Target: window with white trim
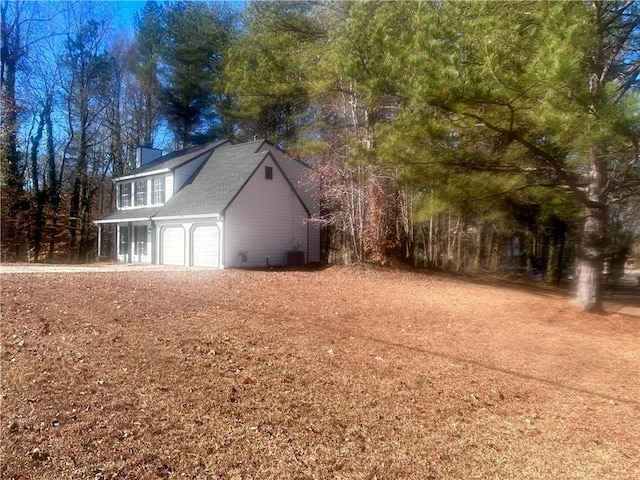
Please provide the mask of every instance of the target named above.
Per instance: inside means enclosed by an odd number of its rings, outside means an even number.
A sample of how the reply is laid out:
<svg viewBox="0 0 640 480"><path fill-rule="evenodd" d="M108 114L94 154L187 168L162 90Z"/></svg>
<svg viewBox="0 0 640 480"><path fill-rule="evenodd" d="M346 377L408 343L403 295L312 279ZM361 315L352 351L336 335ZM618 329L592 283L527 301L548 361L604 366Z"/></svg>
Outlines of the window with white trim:
<svg viewBox="0 0 640 480"><path fill-rule="evenodd" d="M165 201L165 177L163 176L154 178L153 178L152 182L153 204L163 204Z"/></svg>
<svg viewBox="0 0 640 480"><path fill-rule="evenodd" d="M142 206L147 204L147 184L146 180L135 181L135 206Z"/></svg>
<svg viewBox="0 0 640 480"><path fill-rule="evenodd" d="M119 186L119 201L120 207L131 207L131 183L121 183Z"/></svg>

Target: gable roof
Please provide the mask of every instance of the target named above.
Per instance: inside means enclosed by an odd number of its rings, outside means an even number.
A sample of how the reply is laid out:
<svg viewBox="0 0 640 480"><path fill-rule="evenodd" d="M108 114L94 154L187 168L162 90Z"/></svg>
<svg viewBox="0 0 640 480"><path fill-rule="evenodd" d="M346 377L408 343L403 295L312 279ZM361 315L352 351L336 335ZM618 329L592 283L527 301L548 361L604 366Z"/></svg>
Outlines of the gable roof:
<svg viewBox="0 0 640 480"><path fill-rule="evenodd" d="M191 176L182 188L171 196L164 205L132 209L118 210L94 223L111 223L191 216L222 214L266 158L271 158L307 212L309 209L275 157L271 153L268 142L261 140L232 145L228 139L199 147L196 147L166 155L130 172L127 176L120 177L116 180L127 179L159 170L168 171L196 159L205 157L203 163Z"/></svg>
<svg viewBox="0 0 640 480"><path fill-rule="evenodd" d="M155 218L181 216L186 215L221 214L226 208L266 157L270 156L269 152L251 153L246 153L246 148L238 148L233 147L218 149L212 155L192 177L182 189L171 197Z"/></svg>
<svg viewBox="0 0 640 480"><path fill-rule="evenodd" d="M204 145L189 148L164 155L133 170L114 180L124 179L141 175L160 170L170 170L181 166L195 159L213 151L217 148L229 142L228 138Z"/></svg>

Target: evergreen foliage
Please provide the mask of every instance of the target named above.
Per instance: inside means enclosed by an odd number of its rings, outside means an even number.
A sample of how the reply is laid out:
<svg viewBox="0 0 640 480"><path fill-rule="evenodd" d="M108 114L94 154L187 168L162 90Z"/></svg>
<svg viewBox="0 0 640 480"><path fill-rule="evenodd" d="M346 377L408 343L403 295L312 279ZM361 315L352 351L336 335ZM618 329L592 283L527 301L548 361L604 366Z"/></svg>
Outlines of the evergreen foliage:
<svg viewBox="0 0 640 480"><path fill-rule="evenodd" d="M164 8L164 38L161 69L161 99L165 116L175 136L176 146L180 148L205 141L212 138L219 138L227 133L217 105L224 103L222 75L227 48L234 32L234 13L226 10L222 4L210 4L199 2L175 2Z"/></svg>

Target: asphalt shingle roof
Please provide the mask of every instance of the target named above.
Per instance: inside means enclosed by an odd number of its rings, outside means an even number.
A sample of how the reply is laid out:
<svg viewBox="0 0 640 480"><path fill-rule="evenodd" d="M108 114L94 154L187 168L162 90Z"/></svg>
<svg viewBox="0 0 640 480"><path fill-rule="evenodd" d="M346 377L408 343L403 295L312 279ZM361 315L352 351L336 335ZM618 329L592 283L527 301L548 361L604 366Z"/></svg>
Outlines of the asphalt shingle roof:
<svg viewBox="0 0 640 480"><path fill-rule="evenodd" d="M149 219L160 211L164 207L160 205L161 206L154 206L141 208L118 210L99 220L98 223L108 223L122 221L130 221L136 219Z"/></svg>
<svg viewBox="0 0 640 480"><path fill-rule="evenodd" d="M244 144L236 146L226 147L215 150L211 156L179 192L170 198L156 217L209 214L222 213L259 165L270 154L266 152L254 153L256 145Z"/></svg>
<svg viewBox="0 0 640 480"><path fill-rule="evenodd" d="M100 223L106 223L146 218L158 218L191 215L222 214L258 167L270 153L264 140L260 140L234 145L224 140L206 145L168 154L135 170L129 172L127 176L165 168L173 169L198 158L206 157L202 166L196 170L186 184L163 205L135 209L119 210L98 221Z"/></svg>
<svg viewBox="0 0 640 480"><path fill-rule="evenodd" d="M206 152L210 152L230 141L226 139L200 146L194 147L179 151L172 152L162 156L157 159L147 163L138 168L128 172L123 176L127 177L161 169L172 169L177 167L197 158Z"/></svg>

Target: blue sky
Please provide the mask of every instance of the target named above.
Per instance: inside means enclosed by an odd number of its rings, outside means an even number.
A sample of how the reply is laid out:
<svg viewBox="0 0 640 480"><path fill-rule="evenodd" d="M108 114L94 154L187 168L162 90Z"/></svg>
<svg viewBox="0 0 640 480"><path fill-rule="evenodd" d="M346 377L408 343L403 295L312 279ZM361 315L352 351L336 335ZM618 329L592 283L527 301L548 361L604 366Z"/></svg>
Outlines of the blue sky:
<svg viewBox="0 0 640 480"><path fill-rule="evenodd" d="M102 0L95 3L104 4L106 7L115 12L116 16L114 20L114 29L130 30L133 34L133 26L135 13L140 11L146 2L139 0ZM223 0L221 1L233 3L240 5L245 4L244 0ZM155 0L159 3L166 3L162 0ZM204 0L189 0L192 1L206 1Z"/></svg>
<svg viewBox="0 0 640 480"><path fill-rule="evenodd" d="M145 1L133 0L110 0L103 3L109 4L109 7L114 9L116 16L114 20L114 27L118 29L130 30L133 32L134 14L141 10L144 5Z"/></svg>

